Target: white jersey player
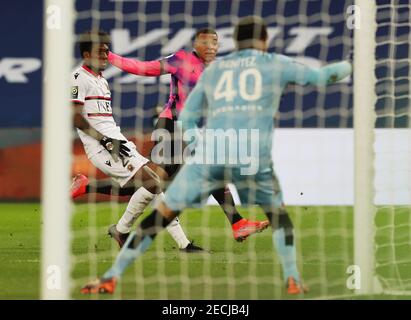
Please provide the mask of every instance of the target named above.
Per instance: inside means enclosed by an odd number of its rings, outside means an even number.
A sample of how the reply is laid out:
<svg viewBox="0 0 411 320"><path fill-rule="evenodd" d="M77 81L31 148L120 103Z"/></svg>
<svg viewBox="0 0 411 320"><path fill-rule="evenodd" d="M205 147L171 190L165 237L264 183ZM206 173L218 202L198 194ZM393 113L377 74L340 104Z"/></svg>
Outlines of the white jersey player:
<svg viewBox="0 0 411 320"><path fill-rule="evenodd" d="M111 93L106 79L102 76L101 72L96 73L86 65L82 65L72 74L72 101L76 107L76 118L85 119L102 137L97 134L97 138L83 131L84 127L76 121L77 131L82 142L87 156L93 164L96 167L106 174L110 176L122 187L149 161L137 152L134 144L126 139L116 124L112 114L111 101ZM106 150L105 145L101 141L105 136L108 140L113 139L120 141L119 143L123 148L123 153L118 154L110 150Z"/></svg>
<svg viewBox="0 0 411 320"><path fill-rule="evenodd" d="M74 71L71 78L72 82L72 103L74 107L74 116L73 121L82 142L88 158L93 164L97 168L114 180L121 189L131 185L140 187L133 192L125 212L117 224L109 227L109 234L122 246L126 240L133 224L146 207L161 191L160 184L162 179L166 174L164 170L152 163L138 152L135 145L122 134L113 117L111 103L111 94L108 83L101 73L108 66L108 56L110 40L108 34L101 31L84 33L80 38L79 45L81 55L83 59L83 65ZM166 228L177 243L179 248L187 252L202 251L200 247L194 246L187 238L178 220L173 220ZM79 174L75 179L72 186L72 198L90 191L88 178Z"/></svg>

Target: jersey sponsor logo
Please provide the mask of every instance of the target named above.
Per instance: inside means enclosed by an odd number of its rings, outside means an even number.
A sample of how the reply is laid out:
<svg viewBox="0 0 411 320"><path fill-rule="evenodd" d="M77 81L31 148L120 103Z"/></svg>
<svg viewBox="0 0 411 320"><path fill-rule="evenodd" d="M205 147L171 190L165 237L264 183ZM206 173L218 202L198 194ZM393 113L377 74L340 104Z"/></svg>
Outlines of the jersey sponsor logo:
<svg viewBox="0 0 411 320"><path fill-rule="evenodd" d="M109 113L111 114L112 112L111 105L110 101L103 101L97 100L97 105L100 112Z"/></svg>
<svg viewBox="0 0 411 320"><path fill-rule="evenodd" d="M75 73L74 76L75 79L77 79L79 75L79 73Z"/></svg>
<svg viewBox="0 0 411 320"><path fill-rule="evenodd" d="M110 160L106 160L108 161L105 161L105 164L111 167L111 163Z"/></svg>
<svg viewBox="0 0 411 320"><path fill-rule="evenodd" d="M71 95L72 99L77 99L78 97L78 86L72 86L71 93Z"/></svg>

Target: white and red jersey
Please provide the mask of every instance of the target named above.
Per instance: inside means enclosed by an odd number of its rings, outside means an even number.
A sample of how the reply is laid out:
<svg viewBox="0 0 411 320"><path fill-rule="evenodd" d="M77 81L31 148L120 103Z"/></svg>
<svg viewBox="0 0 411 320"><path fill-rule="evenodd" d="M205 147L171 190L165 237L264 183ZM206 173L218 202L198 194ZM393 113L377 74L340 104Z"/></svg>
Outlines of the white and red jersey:
<svg viewBox="0 0 411 320"><path fill-rule="evenodd" d="M71 100L78 108L82 108L81 112L84 118L89 122L90 126L102 134L108 137L121 140L127 140L122 134L113 117L111 103L111 94L107 80L103 77L101 73L97 74L87 67L83 65L75 70L72 74L71 79L72 89L71 96ZM77 129L80 138L83 144L86 153L89 159L104 148L98 140L86 134L82 130Z"/></svg>

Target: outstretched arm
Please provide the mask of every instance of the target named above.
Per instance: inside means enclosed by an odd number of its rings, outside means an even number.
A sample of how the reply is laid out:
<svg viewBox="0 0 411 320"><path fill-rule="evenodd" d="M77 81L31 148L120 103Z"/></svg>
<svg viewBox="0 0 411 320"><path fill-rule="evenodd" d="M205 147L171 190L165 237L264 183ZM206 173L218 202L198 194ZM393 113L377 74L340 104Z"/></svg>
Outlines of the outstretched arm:
<svg viewBox="0 0 411 320"><path fill-rule="evenodd" d="M149 61L142 61L135 59L125 58L110 52L108 58L109 63L115 66L128 73L144 76L159 76L168 73L165 69L162 62L157 60Z"/></svg>
<svg viewBox="0 0 411 320"><path fill-rule="evenodd" d="M314 85L319 85L323 86L335 83L345 78L350 75L352 71L352 67L350 63L346 61L330 64L326 66L319 68L312 68L305 65L299 63L293 60L292 59L290 65L284 68L284 75L287 83L293 83L303 85L311 84Z"/></svg>

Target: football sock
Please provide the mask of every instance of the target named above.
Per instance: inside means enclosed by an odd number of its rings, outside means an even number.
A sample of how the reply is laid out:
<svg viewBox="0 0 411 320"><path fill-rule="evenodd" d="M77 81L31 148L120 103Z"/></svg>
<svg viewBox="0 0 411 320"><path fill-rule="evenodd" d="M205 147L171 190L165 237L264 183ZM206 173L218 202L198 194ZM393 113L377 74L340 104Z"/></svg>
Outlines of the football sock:
<svg viewBox="0 0 411 320"><path fill-rule="evenodd" d="M179 218L176 218L167 226L167 230L172 237L178 245L180 249L183 249L187 247L190 243L190 242L187 238L179 222Z"/></svg>
<svg viewBox="0 0 411 320"><path fill-rule="evenodd" d="M214 197L224 211L225 214L230 223L230 224L234 224L242 219L242 217L238 212L235 207L234 201L231 193L229 189L227 188L222 188L216 190L212 192L213 197Z"/></svg>
<svg viewBox="0 0 411 320"><path fill-rule="evenodd" d="M145 253L150 246L158 232L160 232L170 222L165 218L155 209L151 214L144 219L139 226L136 231L131 232L124 245L118 255L115 262L112 266L102 277L102 279L108 279L112 277L119 278L125 270L132 262Z"/></svg>
<svg viewBox="0 0 411 320"><path fill-rule="evenodd" d="M124 234L130 232L132 226L138 217L142 214L144 210L153 199L156 195L150 192L146 189L144 187L140 187L133 195L130 199L126 209L124 213L118 222L116 226L117 231Z"/></svg>
<svg viewBox="0 0 411 320"><path fill-rule="evenodd" d="M190 243L191 242L187 239L186 235L181 226L178 218L177 217L167 226L167 230L177 244L180 249L183 249L187 247ZM164 193L162 192L157 197L153 206L157 207L158 203L164 200Z"/></svg>
<svg viewBox="0 0 411 320"><path fill-rule="evenodd" d="M283 209L276 209L273 213L271 212L266 213L271 223L273 230L272 238L273 240L273 244L276 248L279 256L282 267L284 280L286 281L291 275L296 281L300 281L299 273L297 267L296 250L294 242L294 238L293 225L287 212Z"/></svg>
<svg viewBox="0 0 411 320"><path fill-rule="evenodd" d="M274 231L272 236L273 238L273 242L274 246L276 246L280 259L283 271L283 275L285 282L291 275L296 281L300 281L299 274L297 269L296 256L296 249L294 243L290 244L286 244L286 236L283 228Z"/></svg>
<svg viewBox="0 0 411 320"><path fill-rule="evenodd" d="M153 238L147 235L141 238L139 243L136 248L130 248L130 243L134 242L137 235L135 231L130 233L130 234L121 250L117 256L115 263L112 266L102 277L102 279L108 279L112 277L119 278L127 267L130 264L147 250L151 244L153 240Z"/></svg>
<svg viewBox="0 0 411 320"><path fill-rule="evenodd" d="M127 233L131 231L132 226L138 217L142 214L144 210L150 202L154 199L155 195L146 190L144 187L140 187L131 198L125 211L123 215L117 224L116 229L121 233ZM179 222L178 218L176 218L167 226L167 230L175 241L180 249L185 249L190 242L187 238ZM159 197L163 197L162 193Z"/></svg>

